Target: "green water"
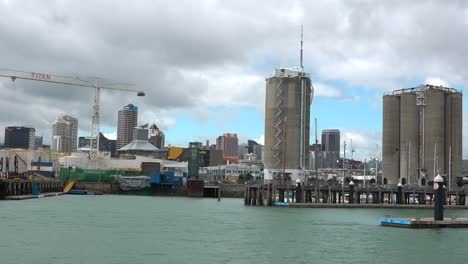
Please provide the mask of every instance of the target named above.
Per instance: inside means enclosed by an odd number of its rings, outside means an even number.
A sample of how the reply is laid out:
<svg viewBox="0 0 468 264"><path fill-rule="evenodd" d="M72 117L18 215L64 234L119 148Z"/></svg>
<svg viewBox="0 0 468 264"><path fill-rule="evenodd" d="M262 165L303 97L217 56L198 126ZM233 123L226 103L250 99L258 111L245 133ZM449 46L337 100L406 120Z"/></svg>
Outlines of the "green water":
<svg viewBox="0 0 468 264"><path fill-rule="evenodd" d="M338 209L310 209L245 207L241 199L225 199L219 202L213 199L199 199L123 196L64 196L22 201L0 201L0 264L19 263L74 263L226 263L444 263L468 263L468 229L413 230L383 227L378 225L378 217L388 214L402 216L431 216L432 210ZM468 216L468 211L448 210L446 216Z"/></svg>

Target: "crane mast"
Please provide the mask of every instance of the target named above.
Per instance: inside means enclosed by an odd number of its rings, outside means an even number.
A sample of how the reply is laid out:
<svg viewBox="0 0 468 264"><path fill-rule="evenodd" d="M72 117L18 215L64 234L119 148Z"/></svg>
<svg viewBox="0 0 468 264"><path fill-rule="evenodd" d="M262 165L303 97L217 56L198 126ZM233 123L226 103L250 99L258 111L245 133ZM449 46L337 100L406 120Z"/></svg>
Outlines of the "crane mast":
<svg viewBox="0 0 468 264"><path fill-rule="evenodd" d="M97 81L91 82L77 77L56 75L45 73L21 71L9 69L0 69L0 77L10 78L13 82L18 79L52 83L73 86L93 88L95 89L95 94L93 101L92 122L91 126L90 159L93 160L97 160L98 158L100 139L99 141L100 125L100 93L101 89L116 90L118 91L133 92L137 93L137 96L145 96L145 92L136 90L126 87L122 87L118 84L110 85L99 85ZM97 144L92 144L94 140Z"/></svg>

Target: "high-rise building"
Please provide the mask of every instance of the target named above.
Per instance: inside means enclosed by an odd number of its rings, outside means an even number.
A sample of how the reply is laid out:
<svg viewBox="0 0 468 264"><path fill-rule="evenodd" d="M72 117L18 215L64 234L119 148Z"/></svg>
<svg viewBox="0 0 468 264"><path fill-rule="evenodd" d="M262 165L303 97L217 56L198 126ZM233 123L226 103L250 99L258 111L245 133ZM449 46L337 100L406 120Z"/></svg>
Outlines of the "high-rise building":
<svg viewBox="0 0 468 264"><path fill-rule="evenodd" d="M24 127L6 127L5 130L4 146L7 148L34 148L35 146L35 130L34 128Z"/></svg>
<svg viewBox="0 0 468 264"><path fill-rule="evenodd" d="M300 179L304 180L306 176L306 170L308 169L310 117L310 108L312 100L313 89L309 73L304 72L302 68L297 70L283 69L276 69L274 73L266 78L265 128L264 163L265 168L264 173L265 180L278 179L282 177L282 169L284 166L286 175L283 177L288 177L292 180Z"/></svg>
<svg viewBox="0 0 468 264"><path fill-rule="evenodd" d="M69 152L76 151L78 143L77 139L78 131L78 119L68 115L60 115L57 119L53 124L52 129L52 150L60 152Z"/></svg>
<svg viewBox="0 0 468 264"><path fill-rule="evenodd" d="M260 144L253 140L248 140L247 143L247 147L248 153L254 153L254 147Z"/></svg>
<svg viewBox="0 0 468 264"><path fill-rule="evenodd" d="M218 150L222 150L223 152L223 159L226 161L232 162L236 162L239 160L238 151L238 141L237 134L233 133L224 133L223 135L218 137L216 141L216 149Z"/></svg>
<svg viewBox="0 0 468 264"><path fill-rule="evenodd" d="M312 144L310 147L310 151L311 155L310 162L311 166L310 167L312 170L324 168L324 160L323 156L322 145L320 144Z"/></svg>
<svg viewBox="0 0 468 264"><path fill-rule="evenodd" d="M324 168L337 168L337 162L340 156L340 130L336 129L326 129L322 131L322 143L321 141L323 164Z"/></svg>
<svg viewBox="0 0 468 264"><path fill-rule="evenodd" d="M128 104L118 111L118 115L117 138L117 149L121 148L133 141L133 129L137 126L138 118L138 107L132 104Z"/></svg>
<svg viewBox="0 0 468 264"><path fill-rule="evenodd" d="M143 125L145 126L141 126L135 127L133 129L133 140L139 140L148 141L148 137L149 133L147 126L148 125Z"/></svg>
<svg viewBox="0 0 468 264"><path fill-rule="evenodd" d="M35 148L39 148L43 147L43 136L35 136Z"/></svg>
<svg viewBox="0 0 468 264"><path fill-rule="evenodd" d="M256 158L258 158L256 159L260 161L264 158L263 157L264 146L259 144L258 145L254 145L253 148L253 154L255 154Z"/></svg>
<svg viewBox="0 0 468 264"><path fill-rule="evenodd" d="M383 174L381 179L377 179L377 183L390 184L426 185L431 183L436 175L440 174L445 180L447 189L455 186L462 176L462 92L454 89L440 86L422 85L418 87L396 90L389 94L383 96Z"/></svg>
<svg viewBox="0 0 468 264"><path fill-rule="evenodd" d="M155 125L157 124L154 124L150 126L149 131L149 142L159 149L164 147L165 145L165 134Z"/></svg>
<svg viewBox="0 0 468 264"><path fill-rule="evenodd" d="M238 145L238 155L239 159L244 160L242 159L247 159L247 154L249 154L248 149L248 145L244 143Z"/></svg>

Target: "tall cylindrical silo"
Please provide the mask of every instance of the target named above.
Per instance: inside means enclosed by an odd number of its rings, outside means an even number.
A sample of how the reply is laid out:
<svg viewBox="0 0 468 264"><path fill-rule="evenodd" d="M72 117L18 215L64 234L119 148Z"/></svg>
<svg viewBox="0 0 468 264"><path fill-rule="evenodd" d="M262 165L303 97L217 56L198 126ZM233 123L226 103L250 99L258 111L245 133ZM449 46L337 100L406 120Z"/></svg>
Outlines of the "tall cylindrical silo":
<svg viewBox="0 0 468 264"><path fill-rule="evenodd" d="M453 93L446 93L445 96L445 122L444 155L445 171L440 173L443 175L450 175L450 170L451 162L449 159L451 155L450 152L454 150L450 150L454 144L453 140L454 138L453 134L455 130L453 128L454 124L453 123L453 118L452 116L454 112L453 105ZM453 165L452 168L453 170Z"/></svg>
<svg viewBox="0 0 468 264"><path fill-rule="evenodd" d="M399 165L400 159L399 155L400 137L399 138L400 130L400 100L399 96L391 95L385 95L383 98L383 133L382 137L383 141L383 158L382 162L383 170L383 178L386 178L388 184L398 184L399 180Z"/></svg>
<svg viewBox="0 0 468 264"><path fill-rule="evenodd" d="M302 170L301 166L307 169L310 126L310 109L312 92L310 78L308 74L297 71L282 69L278 69L273 76L266 79L265 127L265 138L264 157L265 167L272 170L281 171L283 167L283 157L284 159L284 167L288 170ZM301 77L304 82L303 89L301 86ZM303 162L299 162L303 153ZM302 97L302 88L304 91L304 97ZM283 148L285 145L285 152L283 156Z"/></svg>
<svg viewBox="0 0 468 264"><path fill-rule="evenodd" d="M278 151L281 146L275 146L275 134L278 133L282 134L282 130L278 131L275 127L277 109L276 108L277 103L284 99L284 95L277 96L277 87L282 85L282 79L278 78L268 78L266 81L266 90L265 113L265 119L264 152L264 156L265 168L270 169L280 169L280 161L274 154Z"/></svg>
<svg viewBox="0 0 468 264"><path fill-rule="evenodd" d="M452 147L451 164L452 168L451 173L451 186L452 188L456 186L457 178L462 177L462 131L463 123L462 98L462 94L458 92L452 94L452 131Z"/></svg>
<svg viewBox="0 0 468 264"><path fill-rule="evenodd" d="M400 96L400 138L400 181L404 180L409 185L415 185L419 184L418 179L418 145L419 117L419 106L417 105L415 93L405 93Z"/></svg>
<svg viewBox="0 0 468 264"><path fill-rule="evenodd" d="M445 170L445 159L444 161L445 147L445 93L443 90L435 89L428 89L426 92L426 97L424 133L424 153L425 159L424 166L426 170L428 180L432 182L438 170L442 175Z"/></svg>

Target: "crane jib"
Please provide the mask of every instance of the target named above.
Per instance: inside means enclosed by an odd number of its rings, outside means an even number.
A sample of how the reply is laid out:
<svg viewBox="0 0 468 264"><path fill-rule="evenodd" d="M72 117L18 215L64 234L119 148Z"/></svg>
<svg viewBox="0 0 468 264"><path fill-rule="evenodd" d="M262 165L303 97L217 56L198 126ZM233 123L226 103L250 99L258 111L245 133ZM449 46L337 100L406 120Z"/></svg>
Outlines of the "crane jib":
<svg viewBox="0 0 468 264"><path fill-rule="evenodd" d="M50 74L38 73L32 72L31 75L32 75L32 79L41 80L45 80L49 81L51 80L51 76Z"/></svg>

